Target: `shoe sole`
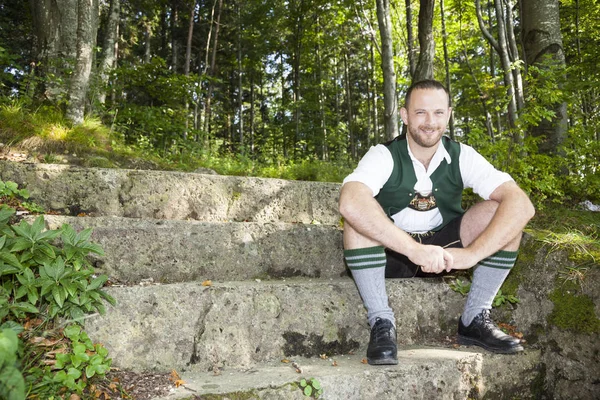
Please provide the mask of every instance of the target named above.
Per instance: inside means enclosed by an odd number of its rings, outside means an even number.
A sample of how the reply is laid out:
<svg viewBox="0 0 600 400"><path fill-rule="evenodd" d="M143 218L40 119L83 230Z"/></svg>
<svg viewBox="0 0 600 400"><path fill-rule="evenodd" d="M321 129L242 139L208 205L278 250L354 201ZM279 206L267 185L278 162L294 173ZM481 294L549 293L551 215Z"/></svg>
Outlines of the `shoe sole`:
<svg viewBox="0 0 600 400"><path fill-rule="evenodd" d="M395 365L399 364L397 359L389 358L386 358L382 359L367 359L369 365Z"/></svg>
<svg viewBox="0 0 600 400"><path fill-rule="evenodd" d="M513 346L508 349L491 347L476 339L470 338L464 336L458 335L458 344L463 345L468 345L466 346L472 345L481 347L491 352L499 354L514 354L525 351L521 345Z"/></svg>

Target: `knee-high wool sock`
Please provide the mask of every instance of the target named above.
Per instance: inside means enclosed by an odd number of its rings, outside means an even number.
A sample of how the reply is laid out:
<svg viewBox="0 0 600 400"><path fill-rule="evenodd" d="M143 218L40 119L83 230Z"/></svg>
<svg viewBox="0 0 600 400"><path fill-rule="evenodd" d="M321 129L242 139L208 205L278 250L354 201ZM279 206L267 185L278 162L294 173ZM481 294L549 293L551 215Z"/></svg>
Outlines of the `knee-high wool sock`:
<svg viewBox="0 0 600 400"><path fill-rule="evenodd" d="M493 300L516 261L518 252L500 250L491 256L479 262L474 272L471 287L462 316L462 321L467 327L472 322L473 318L485 309L491 309Z"/></svg>
<svg viewBox="0 0 600 400"><path fill-rule="evenodd" d="M388 298L385 285L385 276L386 256L385 251L383 246L376 246L367 248L344 250L344 256L347 264L352 273L355 282L367 311L367 315L371 328L378 317L390 320L395 326L395 320L393 312L388 303Z"/></svg>

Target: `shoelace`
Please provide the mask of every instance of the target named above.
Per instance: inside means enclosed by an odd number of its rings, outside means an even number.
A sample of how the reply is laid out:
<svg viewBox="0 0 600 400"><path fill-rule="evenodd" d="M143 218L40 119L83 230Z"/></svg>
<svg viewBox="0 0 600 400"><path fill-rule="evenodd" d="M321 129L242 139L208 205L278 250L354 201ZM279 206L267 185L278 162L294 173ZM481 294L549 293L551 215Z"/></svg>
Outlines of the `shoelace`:
<svg viewBox="0 0 600 400"><path fill-rule="evenodd" d="M392 330L394 325L387 321L382 321L375 324L373 332L375 340L376 341L389 339L393 339Z"/></svg>

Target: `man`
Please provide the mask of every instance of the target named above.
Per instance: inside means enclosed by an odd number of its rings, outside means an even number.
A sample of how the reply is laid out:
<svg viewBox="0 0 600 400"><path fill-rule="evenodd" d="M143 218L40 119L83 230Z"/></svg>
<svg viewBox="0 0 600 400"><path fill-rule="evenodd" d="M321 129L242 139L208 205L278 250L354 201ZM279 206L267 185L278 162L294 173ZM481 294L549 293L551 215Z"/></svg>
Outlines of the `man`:
<svg viewBox="0 0 600 400"><path fill-rule="evenodd" d="M407 91L405 105L400 111L403 122L407 125L407 135L400 136L388 143L371 148L344 182L340 194L340 211L345 220L344 233L344 256L364 303L371 328L367 357L369 364L397 364L397 346L394 314L389 306L385 285L385 277L421 276L475 267L471 288L458 328L458 340L460 344L477 345L496 353L515 353L523 350L519 340L505 334L494 324L489 315L493 299L515 262L523 229L534 214L534 208L528 197L507 174L497 170L471 147L453 141L443 135L450 117L449 96L445 87L437 81L425 80L413 84ZM463 188L471 188L485 200L465 212L460 208Z"/></svg>

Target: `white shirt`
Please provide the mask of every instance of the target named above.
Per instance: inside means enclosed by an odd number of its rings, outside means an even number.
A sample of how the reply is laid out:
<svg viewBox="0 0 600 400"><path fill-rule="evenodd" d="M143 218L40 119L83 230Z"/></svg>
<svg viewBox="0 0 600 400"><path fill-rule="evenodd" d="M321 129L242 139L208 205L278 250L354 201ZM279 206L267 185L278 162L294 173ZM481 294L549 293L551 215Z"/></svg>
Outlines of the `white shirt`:
<svg viewBox="0 0 600 400"><path fill-rule="evenodd" d="M496 169L487 160L471 147L460 143L461 149L458 162L463 182L463 188L470 188L487 201L492 192L503 183L513 180L510 175ZM358 164L355 170L343 180L343 184L354 181L360 182L371 188L374 198L392 174L394 163L391 153L385 145L380 144L370 148ZM415 233L423 233L434 229L442 224L442 216L438 208L426 211L418 211L410 208L406 208L392 216L395 225L406 232ZM415 158L408 145L408 152L411 158L417 179L414 190L424 195L431 191L433 185L430 177L444 159L450 164L453 160L441 142L431 161L427 170L421 162Z"/></svg>

